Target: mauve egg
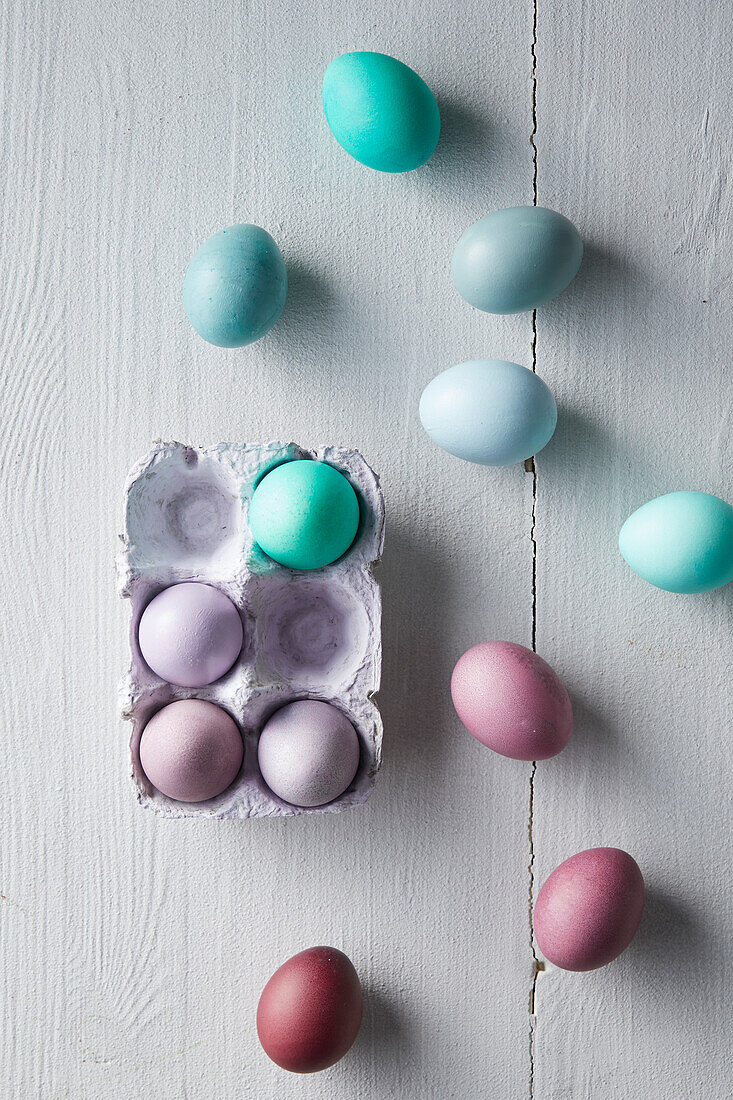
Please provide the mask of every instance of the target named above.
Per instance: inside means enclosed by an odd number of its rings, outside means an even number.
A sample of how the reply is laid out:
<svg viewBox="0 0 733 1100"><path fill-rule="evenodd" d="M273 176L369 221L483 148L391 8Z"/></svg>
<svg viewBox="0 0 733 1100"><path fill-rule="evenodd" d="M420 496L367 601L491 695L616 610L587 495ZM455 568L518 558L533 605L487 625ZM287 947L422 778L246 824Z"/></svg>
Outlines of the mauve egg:
<svg viewBox="0 0 733 1100"><path fill-rule="evenodd" d="M328 947L313 947L293 956L276 971L267 983L259 1000L256 1023L259 1039L267 1056L282 1068L295 1073L310 1073L328 1068L345 1055L357 1037L362 1019L362 991L358 975L349 958L339 950Z"/></svg>
<svg viewBox="0 0 733 1100"><path fill-rule="evenodd" d="M537 654L521 645L504 641L492 641L475 645L460 657L453 671L451 689L454 706L461 721L478 741L502 755L519 760L541 760L554 756L566 746L572 731L572 708L566 689L552 668Z"/></svg>
<svg viewBox="0 0 733 1100"><path fill-rule="evenodd" d="M173 702L164 707L151 718L143 730L139 750L141 766L150 782L162 793L175 800L186 802L200 802L217 796L235 780L242 763L244 747L238 726L225 710L207 701L191 699Z"/></svg>
<svg viewBox="0 0 733 1100"><path fill-rule="evenodd" d="M542 953L554 965L569 971L588 971L605 965L622 953L630 944L638 928L644 907L645 889L642 874L635 860L627 853L617 848L602 847L583 851L567 859L554 870L541 888L535 905L533 918L535 937Z"/></svg>
<svg viewBox="0 0 733 1100"><path fill-rule="evenodd" d="M274 713L262 730L258 745L258 760L261 773L266 783L277 796L294 805L305 807L319 806L331 801L343 793L354 778L359 764L360 750L358 737L352 724L340 710L330 704L315 700L301 700L285 705Z"/></svg>
<svg viewBox="0 0 733 1100"><path fill-rule="evenodd" d="M145 608L139 624L138 635L141 654L154 673L172 684L188 687L200 687L216 681L229 670L239 655L243 639L242 621L235 605L223 592L205 583L185 582L164 589Z"/></svg>

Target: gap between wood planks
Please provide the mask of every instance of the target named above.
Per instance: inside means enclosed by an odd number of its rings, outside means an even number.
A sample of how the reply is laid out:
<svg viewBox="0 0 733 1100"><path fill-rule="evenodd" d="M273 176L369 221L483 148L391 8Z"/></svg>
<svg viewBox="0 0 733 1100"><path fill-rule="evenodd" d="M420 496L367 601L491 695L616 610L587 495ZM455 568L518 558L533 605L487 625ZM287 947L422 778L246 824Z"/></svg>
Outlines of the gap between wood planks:
<svg viewBox="0 0 733 1100"><path fill-rule="evenodd" d="M529 780L528 829L529 858L528 911L530 947L532 954L532 981L529 993L529 1073L528 1094L529 1100L534 1100L534 1037L536 1022L536 987L539 974L544 970L544 965L537 955L534 945L533 918L534 896L534 866L535 858L533 828L534 806L534 785L537 763L533 760ZM529 139L532 150L533 180L533 206L538 206L538 153L536 141L537 131L537 46L538 0L533 0L531 52L531 130ZM536 653L537 627L537 560L536 515L538 482L536 460L532 457L525 461L525 470L532 476L532 503L530 537L532 545L532 602L531 649ZM536 374L537 362L537 314L535 309L532 314L531 369Z"/></svg>

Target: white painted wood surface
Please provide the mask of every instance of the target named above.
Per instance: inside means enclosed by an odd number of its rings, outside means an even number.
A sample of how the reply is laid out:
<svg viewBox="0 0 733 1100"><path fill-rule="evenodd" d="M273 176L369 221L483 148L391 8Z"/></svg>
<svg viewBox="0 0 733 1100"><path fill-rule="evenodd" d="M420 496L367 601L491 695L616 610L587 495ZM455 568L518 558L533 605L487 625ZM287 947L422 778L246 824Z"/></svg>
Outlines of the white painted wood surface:
<svg viewBox="0 0 733 1100"><path fill-rule="evenodd" d="M533 201L532 2L381 5L191 2L50 5L8 0L2 15L2 232L0 242L3 671L0 700L5 772L0 853L0 1097L24 1098L460 1098L721 1097L727 1094L730 887L729 832L731 590L690 598L663 595L635 579L616 556L615 533L627 513L650 496L681 486L730 494L730 248L729 8L699 0L658 11L632 3L537 2L536 69L537 199L573 217L590 246L575 286L537 316L537 366L562 406L557 436L536 463L536 646L567 680L578 716L576 736L564 755L536 769L532 825L535 885L568 853L596 843L620 843L639 858L651 895L639 938L623 959L596 975L539 974L534 1020L527 1010L534 975L528 916L530 766L492 757L459 728L447 696L451 664L470 643L495 636L531 643L533 620L532 477L521 469L479 470L440 453L419 431L418 393L437 370L471 356L496 355L531 364L532 317L495 318L473 312L451 289L447 261L460 231L490 208ZM370 803L346 815L268 822L161 822L138 808L127 779L127 728L115 718L116 684L126 663L126 608L115 597L112 566L124 476L130 463L158 436L201 442L278 437L358 446L382 476L389 511L385 560L384 770ZM357 47L387 50L414 65L438 94L444 135L429 166L405 177L380 176L352 163L327 134L319 103L321 72L335 54ZM272 969L296 950L325 941L352 956L368 991L364 1030L349 1057L322 1076L284 1075L261 1054L253 1028L257 997ZM281 243L292 281L283 320L254 348L225 353L198 340L181 312L181 279L192 250L210 232L240 219L263 224Z"/></svg>

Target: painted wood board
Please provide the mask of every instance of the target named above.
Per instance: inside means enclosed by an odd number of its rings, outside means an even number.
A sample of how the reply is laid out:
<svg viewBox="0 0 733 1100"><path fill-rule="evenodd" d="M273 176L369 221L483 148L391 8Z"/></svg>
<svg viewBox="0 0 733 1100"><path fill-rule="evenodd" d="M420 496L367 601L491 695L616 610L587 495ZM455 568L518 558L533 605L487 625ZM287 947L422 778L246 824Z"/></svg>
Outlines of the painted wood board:
<svg viewBox="0 0 733 1100"><path fill-rule="evenodd" d="M730 602L725 593L666 608L660 632L658 594L634 584L613 554L613 533L626 511L693 467L702 487L723 492L730 444L725 399L725 100L719 65L727 17L680 8L663 29L629 3L609 14L578 2L537 9L536 132L539 199L575 218L592 247L577 286L537 318L537 367L562 401L559 435L537 463L537 487L523 469L479 470L440 453L420 431L416 404L423 385L445 365L484 354L532 362L532 317L492 318L467 308L449 285L449 252L464 226L491 208L533 201L532 4L513 0L488 14L479 3L300 7L279 3L44 5L11 0L0 23L3 81L0 336L4 417L1 426L4 686L0 698L6 773L0 870L1 1097L121 1097L486 1097L609 1095L693 1095L710 1073L721 1096L725 1015L703 1011L722 997L721 936L730 899L723 869L725 742L714 731L731 723L724 690ZM340 817L279 822L161 822L139 810L127 781L127 729L115 716L116 684L126 660L126 612L115 596L112 564L125 471L157 436L202 442L276 437L357 446L383 477L388 519L383 581L385 767L369 804ZM446 690L454 659L480 637L507 637L530 645L536 597L537 647L568 680L580 716L576 744L534 776L534 876L610 828L638 854L656 894L639 944L597 983L540 976L530 1062L529 805L531 767L488 756L456 723ZM444 135L429 166L405 177L378 176L348 160L326 132L319 104L320 75L332 56L354 47L384 49L413 64L438 94ZM255 1002L269 973L296 949L331 942L352 956L368 990L364 1029L348 1059L319 1078L288 1077L266 1061L253 1034ZM263 224L283 246L291 287L283 320L259 345L234 353L208 347L189 328L181 309L182 273L196 245L211 232L240 219ZM691 100L673 113L651 92L676 69ZM682 386L672 421L660 377ZM664 1074L681 1044L686 1064L679 1082ZM537 589L532 590L534 507Z"/></svg>
<svg viewBox="0 0 733 1100"><path fill-rule="evenodd" d="M725 6L674 4L661 13L630 2L539 5L537 44L538 197L541 204L559 207L576 221L588 245L582 275L564 296L538 313L537 366L561 405L558 432L537 463L538 648L565 678L574 700L577 730L565 754L538 767L534 785L533 837L536 881L540 883L560 860L582 848L611 843L632 852L645 873L649 900L639 934L625 955L602 971L576 976L556 970L538 976L533 1056L535 1098L728 1096L730 1049L724 1011L730 982L731 800L726 778L731 768L732 586L700 597L681 596L657 591L630 572L617 552L617 532L627 515L646 500L675 489L699 489L731 499L731 479L730 282L733 239L730 184L731 136L727 94L732 12Z"/></svg>

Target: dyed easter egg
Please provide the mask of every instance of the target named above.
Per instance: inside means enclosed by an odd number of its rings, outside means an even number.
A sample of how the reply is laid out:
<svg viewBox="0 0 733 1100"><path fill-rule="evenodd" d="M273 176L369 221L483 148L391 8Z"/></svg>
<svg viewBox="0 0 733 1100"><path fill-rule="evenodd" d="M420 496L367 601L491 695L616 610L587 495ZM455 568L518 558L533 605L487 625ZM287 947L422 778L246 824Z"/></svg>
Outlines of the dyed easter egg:
<svg viewBox="0 0 733 1100"><path fill-rule="evenodd" d="M262 730L258 745L258 760L261 773L266 783L277 796L294 805L308 807L323 805L338 797L348 788L358 769L360 754L359 740L353 725L339 709L325 702L314 700L301 700L286 705L274 713Z"/></svg>
<svg viewBox="0 0 733 1100"><path fill-rule="evenodd" d="M536 374L521 365L501 360L475 360L456 365L437 375L425 388L420 399L419 414L423 426L434 442L447 452L461 459L486 465L503 466L523 461L540 451L552 438L557 422L557 407L549 388Z"/></svg>
<svg viewBox="0 0 733 1100"><path fill-rule="evenodd" d="M310 1073L326 1069L342 1058L349 1050L358 1035L362 1017L362 989L356 970L347 956L336 949L328 947L314 947L297 954L284 963L269 979L259 999L256 1022L259 1040L267 1056L283 1069L297 1073Z"/></svg>
<svg viewBox="0 0 733 1100"><path fill-rule="evenodd" d="M560 213L541 207L526 206L503 209L482 217L464 232L454 250L451 269L454 285L465 300L480 310L498 314L510 314L534 309L560 294L574 278L580 266L583 252L582 241L575 226Z"/></svg>
<svg viewBox="0 0 733 1100"><path fill-rule="evenodd" d="M353 487L346 477L333 467L325 463L311 460L293 460L278 466L265 475L255 489L250 506L250 524L256 542L267 555L279 563L293 569L306 570L318 569L333 562L348 550L355 538L359 524L359 502Z"/></svg>
<svg viewBox="0 0 733 1100"><path fill-rule="evenodd" d="M733 580L733 506L713 495L695 491L681 491L670 493L649 501L634 512L624 523L619 534L619 548L627 564L642 578L658 588L675 593L700 593L718 588Z"/></svg>
<svg viewBox="0 0 733 1100"><path fill-rule="evenodd" d="M440 131L440 117L437 102L429 87L411 68L391 56L373 52L351 52L338 57L330 63L324 74L322 96L326 120L336 141L356 160L373 169L390 173L410 172L427 161L436 147Z"/></svg>
<svg viewBox="0 0 733 1100"><path fill-rule="evenodd" d="M199 802L218 796L234 781L242 764L243 744L239 729L228 713L212 703L197 699L175 701L159 710L148 722L142 733L139 752L141 765L149 781L162 793L175 800L186 802Z"/></svg>
<svg viewBox="0 0 733 1100"><path fill-rule="evenodd" d="M250 344L265 335L277 321L285 304L287 289L287 275L284 261L276 242L263 228L250 224L239 224L219 231L203 243L191 260L184 280L184 307L189 320L198 334L209 343L225 348L236 348Z"/></svg>
<svg viewBox="0 0 733 1100"><path fill-rule="evenodd" d="M164 589L146 606L140 621L138 635L142 656L155 674L173 684L188 687L200 687L216 681L231 668L241 650L243 638L242 622L236 606L223 592L205 583L185 582Z"/></svg>
<svg viewBox="0 0 733 1100"><path fill-rule="evenodd" d="M456 662L451 681L451 694L458 717L471 734L483 744L504 756L521 760L541 760L554 756L566 746L572 731L572 708L566 689L552 668L537 654L521 645L503 641L490 641L473 646Z"/></svg>
<svg viewBox="0 0 733 1100"><path fill-rule="evenodd" d="M642 874L634 858L618 848L603 847L583 851L567 859L553 871L540 890L534 909L533 924L536 940L544 956L556 966L569 971L587 971L606 965L623 952L630 944L638 928L644 907L645 889Z"/></svg>

